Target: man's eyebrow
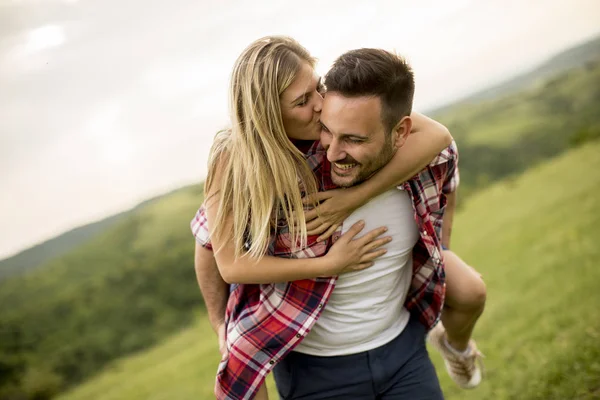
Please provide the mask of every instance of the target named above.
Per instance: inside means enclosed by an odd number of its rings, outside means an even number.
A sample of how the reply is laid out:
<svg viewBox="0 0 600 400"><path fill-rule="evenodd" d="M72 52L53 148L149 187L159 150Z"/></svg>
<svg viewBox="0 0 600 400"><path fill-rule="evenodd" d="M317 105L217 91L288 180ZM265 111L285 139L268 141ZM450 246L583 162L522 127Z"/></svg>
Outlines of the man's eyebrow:
<svg viewBox="0 0 600 400"><path fill-rule="evenodd" d="M368 136L360 135L362 134L352 133L343 133L339 135L343 138L344 137L351 137L358 138L363 140L367 140L368 138ZM324 129L325 127L325 129L330 132L329 128L321 121L320 122L320 123Z"/></svg>
<svg viewBox="0 0 600 400"><path fill-rule="evenodd" d="M354 133L344 133L339 136L346 137L351 137L360 139L364 140L368 139L368 136L366 136Z"/></svg>

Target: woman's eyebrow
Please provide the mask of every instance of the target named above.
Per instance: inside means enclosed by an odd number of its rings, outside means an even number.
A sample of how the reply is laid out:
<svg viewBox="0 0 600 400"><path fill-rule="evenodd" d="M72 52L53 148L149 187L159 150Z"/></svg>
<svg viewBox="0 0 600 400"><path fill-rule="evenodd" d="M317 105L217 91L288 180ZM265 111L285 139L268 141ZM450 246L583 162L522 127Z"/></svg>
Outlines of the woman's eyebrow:
<svg viewBox="0 0 600 400"><path fill-rule="evenodd" d="M310 91L307 92L300 95L291 102L292 104L297 102L307 96L310 92Z"/></svg>
<svg viewBox="0 0 600 400"><path fill-rule="evenodd" d="M311 90L308 91L302 94L297 97L291 102L292 104L297 102L302 99L308 95L313 91ZM318 79L316 88L319 89L320 86L322 82L322 78L320 76Z"/></svg>

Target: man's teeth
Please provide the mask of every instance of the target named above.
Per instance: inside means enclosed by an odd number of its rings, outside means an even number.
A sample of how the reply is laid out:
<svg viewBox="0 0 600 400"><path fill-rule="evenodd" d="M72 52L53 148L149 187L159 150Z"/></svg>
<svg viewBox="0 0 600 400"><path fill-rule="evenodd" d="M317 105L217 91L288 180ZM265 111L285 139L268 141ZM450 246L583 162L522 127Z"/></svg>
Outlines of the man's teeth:
<svg viewBox="0 0 600 400"><path fill-rule="evenodd" d="M347 170L352 168L357 165L355 164L357 163L348 164L344 164L334 163L336 167L343 170Z"/></svg>

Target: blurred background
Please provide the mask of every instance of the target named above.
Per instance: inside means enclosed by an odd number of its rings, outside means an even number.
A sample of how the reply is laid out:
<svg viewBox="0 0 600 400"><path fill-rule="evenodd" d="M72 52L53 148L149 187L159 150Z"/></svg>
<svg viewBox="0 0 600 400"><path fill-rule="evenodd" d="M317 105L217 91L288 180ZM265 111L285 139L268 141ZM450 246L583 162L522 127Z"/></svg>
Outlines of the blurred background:
<svg viewBox="0 0 600 400"><path fill-rule="evenodd" d="M255 2L231 1L0 0L0 399L210 399L218 358L216 339L208 324L193 270L193 241L188 224L201 202L208 152L216 131L227 126L227 87L232 64L247 44L263 35L284 34L294 37L320 60L318 71L324 74L334 59L346 50L367 46L395 50L409 59L416 73L415 108L447 125L459 145L461 170L460 211L454 222L453 248L483 274L488 286L488 306L475 333L486 359L487 375L481 387L465 393L451 383L437 355L433 355L448 399L600 399L600 293L597 289L600 230L600 4L597 0L473 1L370 2L348 1Z"/></svg>

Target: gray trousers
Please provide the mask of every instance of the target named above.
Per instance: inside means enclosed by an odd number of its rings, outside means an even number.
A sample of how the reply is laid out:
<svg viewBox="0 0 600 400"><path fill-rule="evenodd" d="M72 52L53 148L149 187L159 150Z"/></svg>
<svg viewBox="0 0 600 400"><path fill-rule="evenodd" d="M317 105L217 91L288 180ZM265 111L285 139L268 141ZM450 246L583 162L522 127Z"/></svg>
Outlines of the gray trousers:
<svg viewBox="0 0 600 400"><path fill-rule="evenodd" d="M365 352L344 356L322 357L292 352L274 368L274 375L281 400L319 400L323 399L356 400L444 400L436 373L425 346L425 327L412 317L403 332L392 341L378 348Z"/></svg>

